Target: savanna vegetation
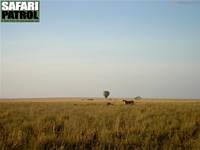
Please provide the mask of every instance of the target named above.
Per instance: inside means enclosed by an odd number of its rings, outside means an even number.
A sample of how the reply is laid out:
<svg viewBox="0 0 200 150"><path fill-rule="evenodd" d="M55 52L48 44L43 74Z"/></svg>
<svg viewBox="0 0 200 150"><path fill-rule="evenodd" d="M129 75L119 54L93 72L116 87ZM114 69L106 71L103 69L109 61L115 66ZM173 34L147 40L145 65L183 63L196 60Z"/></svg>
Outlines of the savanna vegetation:
<svg viewBox="0 0 200 150"><path fill-rule="evenodd" d="M82 99L84 100L65 101L63 100L23 100L1 100L0 105L0 150L37 150L50 149L54 150L71 149L114 149L121 150L126 149L135 150L133 149L140 150L144 149L154 150L167 149L165 150L178 149L195 150L200 149L200 102L196 101L163 101L143 100L137 101L132 105L124 105L122 101L116 100L109 101L109 100L95 100L91 101ZM113 105L106 105L108 101Z"/></svg>

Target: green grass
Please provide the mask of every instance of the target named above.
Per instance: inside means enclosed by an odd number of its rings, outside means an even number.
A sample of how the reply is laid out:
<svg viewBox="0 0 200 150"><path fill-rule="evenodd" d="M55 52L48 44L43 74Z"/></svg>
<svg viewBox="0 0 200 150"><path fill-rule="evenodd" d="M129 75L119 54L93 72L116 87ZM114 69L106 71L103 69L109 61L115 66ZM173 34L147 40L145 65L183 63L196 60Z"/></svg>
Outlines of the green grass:
<svg viewBox="0 0 200 150"><path fill-rule="evenodd" d="M0 102L0 149L14 150L41 149L121 149L119 150L128 149L139 149L137 150L146 149L154 150L159 149L187 149L185 150L193 149L195 150L200 149L200 102L138 102L133 106L127 106L120 103L120 102L111 106L107 106L105 102L99 103L93 102L89 103L85 102L57 102L53 101L43 102L30 102Z"/></svg>

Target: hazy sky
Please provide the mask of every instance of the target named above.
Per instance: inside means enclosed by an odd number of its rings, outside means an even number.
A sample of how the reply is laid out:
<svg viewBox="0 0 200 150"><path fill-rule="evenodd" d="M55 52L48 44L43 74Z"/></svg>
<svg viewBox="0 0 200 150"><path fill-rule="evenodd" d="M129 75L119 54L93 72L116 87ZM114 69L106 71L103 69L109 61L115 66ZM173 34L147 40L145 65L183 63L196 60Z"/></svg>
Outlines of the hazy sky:
<svg viewBox="0 0 200 150"><path fill-rule="evenodd" d="M41 14L40 23L1 23L1 39L0 43L1 47L1 97L69 97L73 96L78 97L102 96L103 90L111 90L111 97L131 97L139 95L143 97L186 98L200 98L200 1L194 1L190 0L186 1L165 0L161 1L126 1L120 0L100 1L76 0L72 1L50 0L41 0Z"/></svg>

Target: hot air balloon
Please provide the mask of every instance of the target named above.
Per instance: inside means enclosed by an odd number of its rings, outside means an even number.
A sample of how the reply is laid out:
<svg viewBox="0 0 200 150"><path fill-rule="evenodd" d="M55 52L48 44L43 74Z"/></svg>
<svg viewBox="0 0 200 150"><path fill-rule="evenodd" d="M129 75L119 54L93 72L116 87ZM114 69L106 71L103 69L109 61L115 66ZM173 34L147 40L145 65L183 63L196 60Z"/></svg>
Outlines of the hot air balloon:
<svg viewBox="0 0 200 150"><path fill-rule="evenodd" d="M106 99L110 94L110 92L108 91L104 91L103 94Z"/></svg>

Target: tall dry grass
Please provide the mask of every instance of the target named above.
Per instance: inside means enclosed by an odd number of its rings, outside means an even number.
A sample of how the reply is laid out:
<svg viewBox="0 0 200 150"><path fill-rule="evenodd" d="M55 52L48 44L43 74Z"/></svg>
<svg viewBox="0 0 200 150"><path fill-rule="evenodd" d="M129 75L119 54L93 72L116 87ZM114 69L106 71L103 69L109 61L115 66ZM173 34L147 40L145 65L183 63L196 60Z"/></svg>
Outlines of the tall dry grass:
<svg viewBox="0 0 200 150"><path fill-rule="evenodd" d="M12 150L21 150L34 149L34 150L43 149L117 149L121 150L126 149L148 149L152 150L161 149L193 149L195 150L200 149L200 102L147 102L141 101L132 106L123 105L122 102L111 102L115 104L111 106L107 106L105 101L100 102L70 101L67 102L63 101L58 102L54 101L42 102L31 102L27 101L21 102L11 102L5 101L0 103L0 149Z"/></svg>

